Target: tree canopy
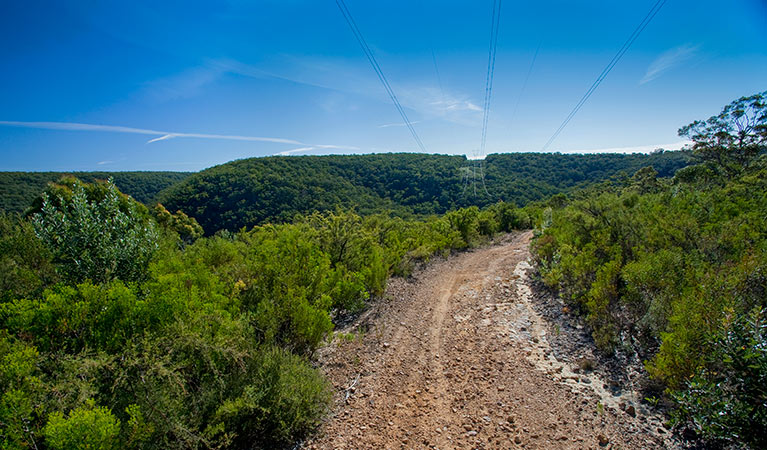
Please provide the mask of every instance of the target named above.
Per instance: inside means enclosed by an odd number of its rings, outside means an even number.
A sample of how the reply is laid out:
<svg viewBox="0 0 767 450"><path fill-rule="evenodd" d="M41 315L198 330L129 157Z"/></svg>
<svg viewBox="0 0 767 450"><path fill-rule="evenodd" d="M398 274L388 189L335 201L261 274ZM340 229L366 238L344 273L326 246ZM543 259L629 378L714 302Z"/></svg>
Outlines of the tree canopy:
<svg viewBox="0 0 767 450"><path fill-rule="evenodd" d="M657 152L652 154L603 154L573 155L530 153L497 154L489 155L484 163L486 191L475 195L471 186L466 186L461 171L469 162L462 156L411 154L389 154L334 156L273 157L239 160L204 170L163 191L157 198L170 210L179 210L196 219L208 234L224 229L233 230L269 222L291 221L296 214L310 214L315 211L330 211L338 206L353 207L362 214L389 211L404 217L442 214L456 208L472 206L484 207L500 200L522 206L558 193L566 193L616 177L627 176L644 166L653 166L661 177L669 177L689 162L685 152Z"/></svg>
<svg viewBox="0 0 767 450"><path fill-rule="evenodd" d="M692 149L694 154L707 163L711 164L731 175L739 172L750 165L755 158L767 150L767 91L738 99L725 106L721 113L706 120L698 120L679 129L679 136L687 137L693 141Z"/></svg>

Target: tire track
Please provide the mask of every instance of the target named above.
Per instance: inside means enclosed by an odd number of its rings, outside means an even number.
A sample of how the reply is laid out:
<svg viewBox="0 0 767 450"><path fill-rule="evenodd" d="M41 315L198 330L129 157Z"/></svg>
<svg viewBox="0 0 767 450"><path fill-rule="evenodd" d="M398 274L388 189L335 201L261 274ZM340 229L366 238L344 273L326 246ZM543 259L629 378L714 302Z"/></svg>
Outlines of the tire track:
<svg viewBox="0 0 767 450"><path fill-rule="evenodd" d="M632 417L603 404L599 393L582 386L573 390L572 381L550 372L558 367L546 351L543 318L530 314L529 283L523 270L529 257L528 247L532 232L508 235L500 243L429 264L410 280L392 279L384 297L364 317L345 331L368 330L358 338L333 342L320 351L319 363L337 390L335 409L313 440L304 444L306 448L339 449L412 448L597 448L609 445L622 448L656 448L664 445L655 435L637 433L642 416ZM543 355L547 371L540 368ZM349 388L355 378L359 382Z"/></svg>

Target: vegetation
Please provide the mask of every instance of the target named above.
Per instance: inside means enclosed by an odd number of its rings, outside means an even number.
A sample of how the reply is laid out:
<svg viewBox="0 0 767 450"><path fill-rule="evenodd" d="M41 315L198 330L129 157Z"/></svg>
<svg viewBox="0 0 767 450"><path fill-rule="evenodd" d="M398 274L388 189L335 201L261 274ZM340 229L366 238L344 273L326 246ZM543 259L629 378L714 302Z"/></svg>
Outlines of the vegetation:
<svg viewBox="0 0 767 450"><path fill-rule="evenodd" d="M160 205L150 210L119 191L111 181L88 184L70 177L48 186L26 216L0 215L1 284L0 321L0 448L68 449L270 448L290 446L316 426L328 408L330 393L327 383L311 363L313 353L333 329L333 320L363 307L370 297L381 294L390 275L407 275L417 263L429 257L478 244L498 231L529 226L531 212L501 202L484 210L472 207L417 221L380 214L363 217L347 209L298 217L293 223L268 225L203 238L197 221L180 212L173 214Z"/></svg>
<svg viewBox="0 0 767 450"><path fill-rule="evenodd" d="M290 222L295 216L334 210L337 206L354 207L363 215L388 211L403 217L443 214L454 209L471 206L486 207L500 200L523 206L558 193L567 192L626 173L630 174L645 166L652 166L662 176L669 176L688 163L688 154L680 152L658 152L651 155L573 155L530 153L499 154L488 156L485 163L487 194L475 195L473 187L464 185L463 177L468 161L461 156L410 154L397 154L252 158L228 163L199 172L162 192L157 199L171 210L179 210L197 219L208 235L222 229L235 230L265 223Z"/></svg>
<svg viewBox="0 0 767 450"><path fill-rule="evenodd" d="M311 363L315 351L330 335L336 321L363 308L370 299L383 293L389 276L407 276L422 260L480 244L498 232L537 226L533 249L542 280L585 317L601 349L639 355L652 379L675 405L671 422L694 432L709 445L766 447L767 411L767 93L737 99L718 115L678 130L694 142L690 151L636 155L592 155L528 154L490 155L484 165L489 196L464 192L465 158L416 154L261 158L236 161L195 174L115 174L114 180L97 181L103 174L82 174L93 183L66 176L51 184L50 174L0 174L0 183L10 186L2 207L22 214L0 213L0 447L12 449L117 448L270 448L291 446L318 425L330 402L330 387ZM137 180L133 198L118 190L124 179Z"/></svg>
<svg viewBox="0 0 767 450"><path fill-rule="evenodd" d="M101 180L112 179L115 185L123 192L131 196L140 203L150 204L156 201L156 197L159 192L191 175L189 173L177 172L73 172L69 173L53 172L0 172L0 211L8 213L23 213L46 187L48 183L55 182L66 176L73 176L84 182L91 183Z"/></svg>
<svg viewBox="0 0 767 450"><path fill-rule="evenodd" d="M740 99L725 107L720 115L683 127L679 134L693 139L693 154L699 164L680 170L671 181L659 179L651 168L638 171L628 182L591 191L565 206L554 206L533 246L543 280L584 314L601 348L639 353L651 377L664 385L678 405L675 420L711 442L732 443L764 449L767 424L767 338L764 321L767 304L767 121L766 93Z"/></svg>

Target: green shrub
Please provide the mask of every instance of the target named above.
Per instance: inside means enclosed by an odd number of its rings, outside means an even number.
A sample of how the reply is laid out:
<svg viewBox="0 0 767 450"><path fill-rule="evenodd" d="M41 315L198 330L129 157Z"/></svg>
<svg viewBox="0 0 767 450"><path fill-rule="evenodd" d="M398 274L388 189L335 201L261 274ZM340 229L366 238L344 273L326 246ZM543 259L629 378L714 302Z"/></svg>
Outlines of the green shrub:
<svg viewBox="0 0 767 450"><path fill-rule="evenodd" d="M140 281L146 279L148 263L157 247L157 234L144 206L125 196L110 182L88 185L74 179L63 181L63 185L54 185L41 195L39 210L31 216L36 233L51 252L65 279L72 284L89 280L98 283L119 279L127 282Z"/></svg>
<svg viewBox="0 0 767 450"><path fill-rule="evenodd" d="M72 410L66 418L61 412L55 412L50 415L43 431L47 445L52 449L59 450L108 450L120 448L118 440L120 421L112 415L107 408L96 406L94 401L90 400L83 407Z"/></svg>
<svg viewBox="0 0 767 450"><path fill-rule="evenodd" d="M756 309L747 315L742 315L733 320L734 313L730 311L726 323L711 345L712 353L705 356L708 364L698 369L680 390L674 392L672 396L678 407L673 415L675 424L689 427L709 441L738 445L746 444L754 448L767 448L767 436L764 432L767 427L767 337L766 310Z"/></svg>
<svg viewBox="0 0 767 450"><path fill-rule="evenodd" d="M326 381L300 358L280 350L272 348L262 352L250 382L237 397L226 400L217 410L207 430L208 433L224 441L227 446L235 448L270 448L292 444L298 438L316 427L327 410L330 400L330 390Z"/></svg>
<svg viewBox="0 0 767 450"><path fill-rule="evenodd" d="M38 367L40 357L36 348L25 344L7 336L6 332L1 331L0 339L0 447L7 449L17 449L34 448L36 444L35 428L39 418L39 408L44 395L43 388Z"/></svg>
<svg viewBox="0 0 767 450"><path fill-rule="evenodd" d="M58 279L52 260L52 255L50 251L36 235L32 224L19 217L0 213L0 302L8 301L14 298L33 297L40 295L44 289L56 283Z"/></svg>
<svg viewBox="0 0 767 450"><path fill-rule="evenodd" d="M478 224L479 210L476 206L464 208L447 213L445 217L452 229L457 231L460 235L461 241L458 248L463 248L472 246L475 242L479 234Z"/></svg>

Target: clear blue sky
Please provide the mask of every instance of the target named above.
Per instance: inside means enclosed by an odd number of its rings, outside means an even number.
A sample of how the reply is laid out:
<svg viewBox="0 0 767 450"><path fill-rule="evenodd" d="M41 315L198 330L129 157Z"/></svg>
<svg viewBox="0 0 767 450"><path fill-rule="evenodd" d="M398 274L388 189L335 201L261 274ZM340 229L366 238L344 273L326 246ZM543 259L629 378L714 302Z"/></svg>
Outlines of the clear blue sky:
<svg viewBox="0 0 767 450"><path fill-rule="evenodd" d="M234 159L282 153L305 154L416 151L416 145L362 53L333 0L129 1L4 1L0 18L0 170L197 170ZM712 115L733 99L767 89L767 3L763 0L670 0L551 147L551 151L637 150L679 145L676 129L692 121ZM486 152L539 151L651 7L655 1L552 1L524 2L504 0ZM429 152L470 155L479 147L492 0L382 1L346 0L349 7ZM539 42L541 47L525 91L521 88Z"/></svg>

